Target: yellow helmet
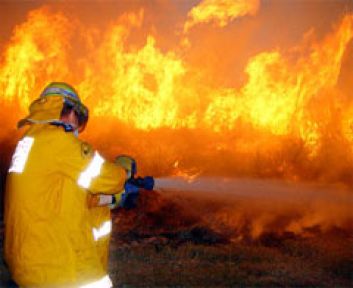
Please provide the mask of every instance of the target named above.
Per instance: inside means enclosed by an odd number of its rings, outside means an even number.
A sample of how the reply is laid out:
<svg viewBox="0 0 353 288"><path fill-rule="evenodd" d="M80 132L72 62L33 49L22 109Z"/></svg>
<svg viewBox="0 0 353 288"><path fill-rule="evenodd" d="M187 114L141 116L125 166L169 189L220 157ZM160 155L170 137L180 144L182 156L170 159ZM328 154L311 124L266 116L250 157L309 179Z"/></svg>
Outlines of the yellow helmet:
<svg viewBox="0 0 353 288"><path fill-rule="evenodd" d="M39 97L42 98L52 96L60 96L64 98L64 103L67 105L72 107L78 119L79 125L81 127L80 131L84 129L88 120L89 114L88 108L82 103L80 99L76 90L70 85L64 82L53 82L47 85Z"/></svg>
<svg viewBox="0 0 353 288"><path fill-rule="evenodd" d="M38 99L34 100L29 107L29 115L18 122L18 127L20 128L25 125L30 124L35 124L52 123L60 121L62 111L65 105L73 109L78 120L79 128L79 132L83 131L88 120L88 109L80 100L76 91L72 86L63 82L53 82L48 85L45 88Z"/></svg>

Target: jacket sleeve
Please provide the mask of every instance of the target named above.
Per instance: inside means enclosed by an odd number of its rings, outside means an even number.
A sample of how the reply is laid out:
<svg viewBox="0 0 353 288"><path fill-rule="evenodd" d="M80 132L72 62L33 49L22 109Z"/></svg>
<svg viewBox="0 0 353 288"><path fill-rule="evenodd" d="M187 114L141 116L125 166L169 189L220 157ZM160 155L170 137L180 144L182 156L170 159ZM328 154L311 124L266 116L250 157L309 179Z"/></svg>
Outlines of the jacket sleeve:
<svg viewBox="0 0 353 288"><path fill-rule="evenodd" d="M65 139L66 144L58 155L58 168L67 176L77 183L78 186L92 193L115 194L123 190L124 185L126 178L126 173L124 169L112 163L105 160L98 152L93 150L89 144L80 141L73 136Z"/></svg>

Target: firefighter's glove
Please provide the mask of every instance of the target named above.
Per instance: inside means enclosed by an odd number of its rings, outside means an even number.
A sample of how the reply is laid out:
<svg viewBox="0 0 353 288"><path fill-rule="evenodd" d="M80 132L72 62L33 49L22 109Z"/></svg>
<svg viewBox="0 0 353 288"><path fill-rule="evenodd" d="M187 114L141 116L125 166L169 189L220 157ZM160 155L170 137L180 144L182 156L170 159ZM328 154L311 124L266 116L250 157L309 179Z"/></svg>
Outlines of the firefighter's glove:
<svg viewBox="0 0 353 288"><path fill-rule="evenodd" d="M139 194L139 187L136 186L132 184L127 181L125 184L124 188L125 188L124 192L121 195L120 204L119 206L126 209L131 209L136 207L137 205L138 198Z"/></svg>
<svg viewBox="0 0 353 288"><path fill-rule="evenodd" d="M87 193L87 203L89 208L92 208L102 206L107 206L113 209L115 207L110 207L112 206L115 200L115 195L96 194Z"/></svg>

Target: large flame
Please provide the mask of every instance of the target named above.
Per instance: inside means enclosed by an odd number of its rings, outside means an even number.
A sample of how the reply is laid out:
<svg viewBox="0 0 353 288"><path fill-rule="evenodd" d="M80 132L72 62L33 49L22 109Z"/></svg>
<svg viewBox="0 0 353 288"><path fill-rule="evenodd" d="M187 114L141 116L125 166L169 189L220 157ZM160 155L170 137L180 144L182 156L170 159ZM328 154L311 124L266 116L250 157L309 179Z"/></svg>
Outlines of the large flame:
<svg viewBox="0 0 353 288"><path fill-rule="evenodd" d="M231 37L217 39L213 33L208 40L204 27L226 33L241 24L245 32L255 31L262 9L259 1L212 1L204 0L194 6L190 4L183 17L179 16L173 31L164 34L158 30L158 17L151 20L151 7L143 2L124 12L117 12L114 20L104 22L100 16L100 25L85 25L85 18L73 15L64 1L58 10L49 5L29 11L26 20L14 27L11 39L1 49L0 83L1 100L10 125L14 127L16 118L25 114L29 103L38 96L44 85L53 80L68 81L77 87L82 98L90 107L92 118L85 136L110 154L126 151L136 156L144 168L152 173L168 174L191 170L195 175L201 172L219 174L269 176L351 182L348 171L353 167L352 151L353 137L353 106L350 95L352 75L347 63L351 61L353 30L353 14L347 7L319 36L315 26L307 30L296 42L286 45L274 45L269 49L257 49L242 60L244 64L240 79L227 80L223 86L219 80L217 67L211 69L207 58L214 59L214 51L207 52L207 45L199 54L203 57L198 59L193 48L200 41L204 43L222 41L235 50L218 56L219 61L232 61L241 42ZM160 4L160 11L181 13L176 6ZM245 40L251 41L250 36L243 34ZM233 68L230 64L227 69L231 75ZM179 171L172 165L177 162Z"/></svg>
<svg viewBox="0 0 353 288"><path fill-rule="evenodd" d="M38 82L45 82L49 79L57 78L61 78L69 72L69 67L66 61L66 53L62 52L69 49L68 42L69 20L64 16L60 14L54 14L49 17L47 8L31 11L28 16L27 21L15 28L11 42L4 52L4 59L0 69L0 85L2 93L1 98L9 101L17 99L22 108L27 108L31 100L38 95Z"/></svg>
<svg viewBox="0 0 353 288"><path fill-rule="evenodd" d="M235 18L249 14L251 15L256 13L259 6L259 0L250 0L246 1L242 0L204 0L190 11L188 14L188 19L184 26L184 32L186 32L194 26L201 23L215 22L217 26L222 27L226 26L230 21L235 19Z"/></svg>
<svg viewBox="0 0 353 288"><path fill-rule="evenodd" d="M256 239L265 231L304 233L307 228L320 226L324 231L336 227L351 230L350 189L333 188L335 195L295 184L289 188L283 183L266 185L262 182L231 182L223 187L218 178L212 184L204 177L211 175L284 178L297 181L304 180L353 185L353 103L352 99L353 31L352 1L346 0L331 4L296 1L223 0L183 1L141 1L84 3L57 2L44 6L29 4L25 19L18 20L9 39L0 42L0 103L2 107L2 128L0 132L1 166L8 162L14 138L16 120L26 115L29 103L36 98L47 83L53 81L67 81L77 88L82 99L90 109L90 122L83 136L109 157L122 153L134 156L139 164L139 172L159 176L178 176L188 181L187 192L198 179L205 189L190 202L188 196L174 199L144 207L150 216L157 213L156 219L169 219L166 213L172 206L177 214L170 218L188 219L190 210L199 215L189 225L204 223L218 231L222 227L235 233L232 237L249 234ZM288 36L286 27L276 27L272 19L282 18L288 27ZM213 194L206 197L209 186L214 187ZM171 178L170 182L182 186Z"/></svg>

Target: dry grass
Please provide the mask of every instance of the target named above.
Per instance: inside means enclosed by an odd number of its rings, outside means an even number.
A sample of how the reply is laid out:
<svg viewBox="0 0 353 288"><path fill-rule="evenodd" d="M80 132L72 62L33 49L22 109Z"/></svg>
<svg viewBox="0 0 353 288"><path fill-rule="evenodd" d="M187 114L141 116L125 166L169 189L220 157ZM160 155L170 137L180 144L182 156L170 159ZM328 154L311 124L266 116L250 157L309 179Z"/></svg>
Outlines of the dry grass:
<svg viewBox="0 0 353 288"><path fill-rule="evenodd" d="M125 244L116 238L111 245L110 272L116 287L254 287L258 286L269 287L352 287L353 283L352 273L353 269L353 239L347 234L342 231L333 231L324 235L317 235L306 238L295 237L291 235L279 237L275 235L266 235L255 241L241 241L236 243L220 244L195 244L192 239L181 244L174 239L161 238L155 237L135 240Z"/></svg>

